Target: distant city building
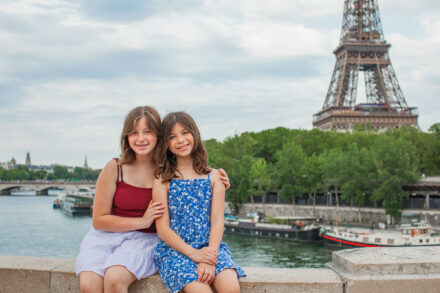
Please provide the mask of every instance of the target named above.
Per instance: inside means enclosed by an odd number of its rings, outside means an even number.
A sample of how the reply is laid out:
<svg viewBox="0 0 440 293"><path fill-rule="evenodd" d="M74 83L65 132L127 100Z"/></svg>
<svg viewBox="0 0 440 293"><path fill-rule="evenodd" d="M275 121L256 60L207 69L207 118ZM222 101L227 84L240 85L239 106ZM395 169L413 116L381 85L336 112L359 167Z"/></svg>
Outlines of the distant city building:
<svg viewBox="0 0 440 293"><path fill-rule="evenodd" d="M31 153L27 152L26 157L25 164L29 166L30 164L31 166L31 161L30 154Z"/></svg>
<svg viewBox="0 0 440 293"><path fill-rule="evenodd" d="M26 166L29 170L36 171L42 170L50 174L54 172L54 170L53 170L55 166L60 166L66 168L69 173L73 173L75 167L73 166L68 166L59 164L43 165L32 165L31 161L30 154L31 153L27 152L26 157L25 164L17 164L17 160L13 157L10 161L6 162L0 162L0 168L7 170L13 169L20 165L22 166ZM87 160L87 156L85 156L84 167L85 169L89 169L88 163Z"/></svg>
<svg viewBox="0 0 440 293"><path fill-rule="evenodd" d="M9 167L9 169L14 168L15 168L15 167L17 164L16 159L13 157L9 163L8 161Z"/></svg>
<svg viewBox="0 0 440 293"><path fill-rule="evenodd" d="M6 170L12 169L16 167L16 161L14 157L8 162L2 162L0 163L0 167Z"/></svg>

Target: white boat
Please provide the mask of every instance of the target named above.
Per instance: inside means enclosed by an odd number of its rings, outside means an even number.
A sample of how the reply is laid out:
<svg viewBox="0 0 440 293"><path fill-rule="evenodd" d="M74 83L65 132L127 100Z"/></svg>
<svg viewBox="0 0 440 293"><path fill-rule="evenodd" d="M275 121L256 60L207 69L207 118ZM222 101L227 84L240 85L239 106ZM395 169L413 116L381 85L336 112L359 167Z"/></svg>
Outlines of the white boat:
<svg viewBox="0 0 440 293"><path fill-rule="evenodd" d="M56 209L62 208L62 205L64 200L66 196L66 190L60 190L62 191L58 192L57 198L53 201L53 208Z"/></svg>
<svg viewBox="0 0 440 293"><path fill-rule="evenodd" d="M327 227L323 229L323 236L324 244L332 246L349 247L381 247L412 246L440 246L440 233L432 231L432 227L425 221L420 221L420 222L409 224L403 224L399 226L394 230L374 230L362 228Z"/></svg>
<svg viewBox="0 0 440 293"><path fill-rule="evenodd" d="M15 196L35 196L37 192L33 189L25 187L20 187L11 190L10 195Z"/></svg>
<svg viewBox="0 0 440 293"><path fill-rule="evenodd" d="M69 192L66 194L71 195L88 196L89 196L93 197L95 192L94 191L93 189L85 187L82 187L77 190L72 192Z"/></svg>
<svg viewBox="0 0 440 293"><path fill-rule="evenodd" d="M79 189L79 190L73 192L69 192L65 194L63 201L62 199L61 207L66 213L73 215L84 214L88 215L92 213L94 193L90 190L83 189L83 190Z"/></svg>

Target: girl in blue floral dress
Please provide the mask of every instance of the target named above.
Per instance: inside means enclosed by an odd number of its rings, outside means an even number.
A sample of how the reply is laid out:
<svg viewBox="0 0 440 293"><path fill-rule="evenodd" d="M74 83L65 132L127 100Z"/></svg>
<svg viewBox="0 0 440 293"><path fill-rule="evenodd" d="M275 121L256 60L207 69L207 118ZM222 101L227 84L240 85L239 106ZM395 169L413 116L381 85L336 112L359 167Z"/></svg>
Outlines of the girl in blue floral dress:
<svg viewBox="0 0 440 293"><path fill-rule="evenodd" d="M175 112L167 115L162 122L162 133L159 165L156 173L158 177L153 184L153 201L159 201L165 203L168 207L164 215L156 221L157 232L161 240L156 248L154 255L162 280L171 292L177 292L181 290L188 292L212 292L210 284L219 292L240 292L238 278L244 276L243 270L233 261L229 248L222 240L224 225L225 186L220 182L218 171L207 166L207 154L202 142L199 131L193 119L187 114L183 112Z"/></svg>

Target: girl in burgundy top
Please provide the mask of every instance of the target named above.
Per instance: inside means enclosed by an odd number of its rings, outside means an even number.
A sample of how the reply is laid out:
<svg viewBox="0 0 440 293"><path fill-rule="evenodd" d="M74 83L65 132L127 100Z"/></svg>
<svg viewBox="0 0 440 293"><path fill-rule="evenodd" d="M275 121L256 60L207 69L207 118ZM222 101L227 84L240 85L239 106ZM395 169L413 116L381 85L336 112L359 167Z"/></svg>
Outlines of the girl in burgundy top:
<svg viewBox="0 0 440 293"><path fill-rule="evenodd" d="M125 291L134 280L144 278L156 272L157 270L152 258L158 239L153 221L164 213L164 205L159 202L152 202L152 188L157 137L160 133L160 116L154 108L148 107L138 107L129 112L125 120L121 137L121 158L109 161L102 171L97 181L93 213L93 226L82 241L80 251L76 261L76 272L80 278L80 287L82 292Z"/></svg>
<svg viewBox="0 0 440 293"><path fill-rule="evenodd" d="M164 214L164 205L160 202L152 202L152 188L157 156L156 140L160 133L161 120L159 114L154 108L146 106L135 108L129 112L125 119L121 137L121 158L109 161L102 171L97 181L93 213L93 226L82 241L79 254L76 260L76 272L80 279L80 292L127 292L129 286L137 279L144 278L158 271L153 260L153 255L158 239L155 228L154 221ZM229 188L228 176L223 172L222 181Z"/></svg>

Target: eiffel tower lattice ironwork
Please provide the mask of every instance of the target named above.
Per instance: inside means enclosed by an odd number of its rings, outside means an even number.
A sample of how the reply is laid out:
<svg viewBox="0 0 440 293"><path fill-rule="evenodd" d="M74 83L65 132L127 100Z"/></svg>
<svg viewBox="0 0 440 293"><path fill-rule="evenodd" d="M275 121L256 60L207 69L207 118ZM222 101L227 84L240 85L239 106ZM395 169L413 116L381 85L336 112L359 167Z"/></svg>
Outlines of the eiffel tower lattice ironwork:
<svg viewBox="0 0 440 293"><path fill-rule="evenodd" d="M388 52L391 45L385 41L380 20L377 0L345 0L342 28L339 46L335 49L336 62L328 91L322 110L314 116L313 126L325 130L337 129L346 131L352 129L357 124L370 124L376 128L385 128L389 127L398 128L404 125L417 126L417 109L408 107L391 63ZM359 71L364 73L367 103L362 104L356 104Z"/></svg>

